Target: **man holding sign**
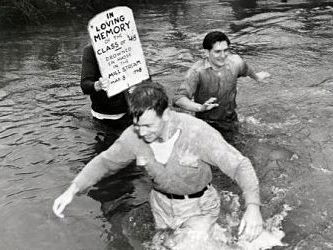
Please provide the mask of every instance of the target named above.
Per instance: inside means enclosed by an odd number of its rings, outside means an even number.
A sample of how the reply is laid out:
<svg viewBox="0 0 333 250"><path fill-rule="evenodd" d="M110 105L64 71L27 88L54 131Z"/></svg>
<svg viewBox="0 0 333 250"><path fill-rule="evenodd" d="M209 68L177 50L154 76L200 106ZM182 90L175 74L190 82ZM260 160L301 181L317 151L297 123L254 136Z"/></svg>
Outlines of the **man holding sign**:
<svg viewBox="0 0 333 250"><path fill-rule="evenodd" d="M127 93L127 89L149 78L149 76L134 19L132 11L126 7L118 7L102 12L91 19L88 25L88 30L91 41L91 45L87 46L84 50L82 61L81 86L84 94L89 94L92 102L91 109L93 117L112 129L121 131L131 124L131 120L127 113L128 107L126 97Z"/></svg>
<svg viewBox="0 0 333 250"><path fill-rule="evenodd" d="M149 74L147 69L143 52L136 27L132 11L127 7L117 7L103 12L91 19L88 25L88 30L102 77L109 79L108 85L105 86L108 97L113 96L149 78Z"/></svg>
<svg viewBox="0 0 333 250"><path fill-rule="evenodd" d="M94 51L92 45L87 45L84 49L82 60L81 83L81 87L84 94L89 94L92 103L91 106L91 112L94 118L103 122L112 127L125 128L130 125L130 118L127 113L128 109L128 106L125 92L120 93L109 98L106 92L109 84L109 78L102 78Z"/></svg>

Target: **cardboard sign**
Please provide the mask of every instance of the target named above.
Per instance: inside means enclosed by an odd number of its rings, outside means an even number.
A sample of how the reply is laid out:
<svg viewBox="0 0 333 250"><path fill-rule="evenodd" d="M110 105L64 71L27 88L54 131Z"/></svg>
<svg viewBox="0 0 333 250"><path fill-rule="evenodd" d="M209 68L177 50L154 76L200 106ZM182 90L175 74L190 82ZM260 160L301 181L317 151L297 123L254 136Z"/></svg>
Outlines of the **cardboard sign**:
<svg viewBox="0 0 333 250"><path fill-rule="evenodd" d="M110 83L107 90L107 93L109 97L119 93L140 82L149 78L149 75L139 37L136 27L132 10L127 7L116 7L103 12L97 15L89 21L88 30L102 77L109 78Z"/></svg>

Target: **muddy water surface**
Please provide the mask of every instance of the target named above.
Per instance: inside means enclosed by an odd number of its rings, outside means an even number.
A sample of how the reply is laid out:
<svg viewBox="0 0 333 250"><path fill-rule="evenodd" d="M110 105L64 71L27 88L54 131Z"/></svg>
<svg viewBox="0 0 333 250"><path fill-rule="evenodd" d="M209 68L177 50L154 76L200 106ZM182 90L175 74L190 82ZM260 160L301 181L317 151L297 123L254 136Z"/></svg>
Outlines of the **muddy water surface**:
<svg viewBox="0 0 333 250"><path fill-rule="evenodd" d="M263 214L266 219L280 213L286 205L291 208L281 225L286 235L283 240L288 245L278 249L333 249L333 179L333 117L332 95L333 89L332 2L299 0L289 1L267 1L180 0L176 1L147 1L132 5L145 55L154 79L162 83L171 97L189 66L203 55L200 46L203 36L210 30L220 29L229 34L233 50L238 53L257 70L269 71L273 75L267 82L259 85L247 78L240 79L238 93L238 111L241 122L239 149L252 160L260 180L263 205ZM102 130L92 121L89 111L89 99L82 95L79 85L81 52L88 39L85 26L88 20L74 21L60 20L50 25L1 30L0 51L0 195L0 249L12 250L39 249L142 249L141 243L150 239L154 232L149 208L145 202L149 185L144 175L136 169L128 169L101 183L99 189L77 198L66 211L67 218L58 220L51 212L52 202L65 188L76 174L101 148L97 135ZM214 184L221 189L239 194L238 188L216 172Z"/></svg>

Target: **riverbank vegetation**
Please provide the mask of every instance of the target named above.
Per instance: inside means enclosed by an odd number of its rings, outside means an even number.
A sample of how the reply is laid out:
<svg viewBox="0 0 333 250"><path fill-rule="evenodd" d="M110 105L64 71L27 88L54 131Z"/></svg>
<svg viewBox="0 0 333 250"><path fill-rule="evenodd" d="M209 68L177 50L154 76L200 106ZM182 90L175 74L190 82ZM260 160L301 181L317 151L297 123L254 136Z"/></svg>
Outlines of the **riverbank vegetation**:
<svg viewBox="0 0 333 250"><path fill-rule="evenodd" d="M128 6L130 7L134 5L143 3L147 5L154 4L165 4L177 0L171 0L167 1L163 0L0 0L0 26L4 27L29 24L42 24L46 22L51 21L55 18L65 17L76 18L85 17L90 18L100 12L116 6Z"/></svg>
<svg viewBox="0 0 333 250"><path fill-rule="evenodd" d="M0 26L7 26L27 24L41 24L53 18L64 16L69 17L80 17L84 15L92 15L97 13L105 8L114 6L125 2L127 1L113 1L91 0L0 0Z"/></svg>
<svg viewBox="0 0 333 250"><path fill-rule="evenodd" d="M1 1L0 10L0 25L10 25L35 24L39 24L54 16L58 16L71 15L83 10L87 6L83 3L89 1L71 0L5 0Z"/></svg>

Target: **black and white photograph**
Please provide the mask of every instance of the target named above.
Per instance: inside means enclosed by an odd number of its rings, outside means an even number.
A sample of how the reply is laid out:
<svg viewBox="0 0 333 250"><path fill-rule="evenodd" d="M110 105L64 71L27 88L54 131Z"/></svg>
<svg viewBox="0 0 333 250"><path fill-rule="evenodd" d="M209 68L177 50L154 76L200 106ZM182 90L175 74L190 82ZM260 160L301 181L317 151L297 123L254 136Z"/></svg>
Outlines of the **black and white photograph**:
<svg viewBox="0 0 333 250"><path fill-rule="evenodd" d="M0 250L316 250L333 250L333 0L13 0L1 0L0 8Z"/></svg>

